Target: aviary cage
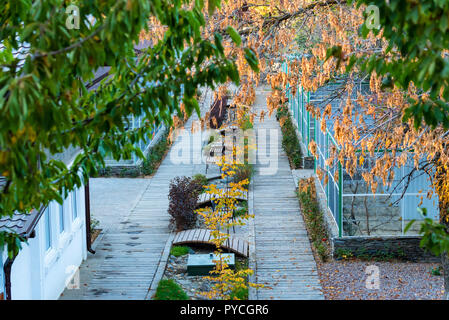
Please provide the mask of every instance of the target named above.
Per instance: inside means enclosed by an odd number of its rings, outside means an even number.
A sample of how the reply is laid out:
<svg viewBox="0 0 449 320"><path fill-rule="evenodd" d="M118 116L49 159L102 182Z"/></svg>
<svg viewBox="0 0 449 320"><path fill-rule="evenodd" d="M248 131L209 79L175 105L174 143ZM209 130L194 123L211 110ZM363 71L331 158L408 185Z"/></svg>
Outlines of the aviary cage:
<svg viewBox="0 0 449 320"><path fill-rule="evenodd" d="M306 108L307 104L331 103L332 108L338 108L342 99L326 100L336 83L319 88L316 92L305 92L299 84L294 96L290 87L286 87L289 108L293 121L297 127L302 141L307 149L307 155L311 156L308 146L313 139L316 143L318 157L315 161L315 173L319 167L325 174L320 181L327 200L327 205L339 229L339 236L369 236L404 235L404 229L411 219L420 220L424 219L417 209L424 206L427 210L427 217L437 220L439 216L437 195L428 200L426 194L430 187L430 183L425 175L419 175L409 182L407 190L403 194L404 182L401 178L408 174L413 167L413 163L408 163L401 167L396 167L394 180L390 187L383 185L379 180L377 190L373 193L362 177L362 171L369 170L374 161L367 159L363 165L351 177L338 160L331 161L331 148L340 149L334 137L332 120L327 121L326 130L322 131L318 120L314 118ZM415 223L406 235L417 235L419 228L419 223ZM359 92L369 91L369 86L360 85ZM288 66L284 62L282 70L288 74Z"/></svg>

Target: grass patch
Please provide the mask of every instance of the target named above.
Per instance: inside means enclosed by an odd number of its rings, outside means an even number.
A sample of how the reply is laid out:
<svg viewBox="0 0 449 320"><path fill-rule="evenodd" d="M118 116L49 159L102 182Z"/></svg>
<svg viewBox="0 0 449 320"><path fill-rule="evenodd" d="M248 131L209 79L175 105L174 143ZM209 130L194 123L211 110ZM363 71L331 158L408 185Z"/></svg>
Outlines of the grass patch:
<svg viewBox="0 0 449 320"><path fill-rule="evenodd" d="M186 246L173 246L170 251L170 254L176 257L179 257L185 255L189 253L190 248Z"/></svg>
<svg viewBox="0 0 449 320"><path fill-rule="evenodd" d="M234 211L234 216L237 217L246 215L248 212L248 202L246 201L242 201L239 203L241 206L242 207Z"/></svg>
<svg viewBox="0 0 449 320"><path fill-rule="evenodd" d="M243 288L242 286L231 291L230 295L230 299L233 300L248 300L249 291L248 287Z"/></svg>
<svg viewBox="0 0 449 320"><path fill-rule="evenodd" d="M280 107L277 111L277 118L281 124L282 138L282 145L290 161L291 166L293 169L297 169L301 168L302 156L299 140L297 136L295 127L293 123L289 114L288 107L284 105Z"/></svg>
<svg viewBox="0 0 449 320"><path fill-rule="evenodd" d="M233 300L248 300L249 294L248 284L248 280L246 278L245 282L245 286L247 287L241 287L235 288L231 291L230 295L230 299ZM235 272L248 269L248 259L244 258L239 258L235 260Z"/></svg>
<svg viewBox="0 0 449 320"><path fill-rule="evenodd" d="M319 208L318 202L316 197L315 183L313 177L308 179L304 179L299 181L298 189L297 193L308 232L309 237L312 243L316 255L324 262L328 260L330 256L330 246L328 234L325 223L323 214Z"/></svg>
<svg viewBox="0 0 449 320"><path fill-rule="evenodd" d="M161 280L158 285L157 290L156 288L155 300L189 300L189 298L180 285L178 285L175 281L171 279L166 279L168 280Z"/></svg>

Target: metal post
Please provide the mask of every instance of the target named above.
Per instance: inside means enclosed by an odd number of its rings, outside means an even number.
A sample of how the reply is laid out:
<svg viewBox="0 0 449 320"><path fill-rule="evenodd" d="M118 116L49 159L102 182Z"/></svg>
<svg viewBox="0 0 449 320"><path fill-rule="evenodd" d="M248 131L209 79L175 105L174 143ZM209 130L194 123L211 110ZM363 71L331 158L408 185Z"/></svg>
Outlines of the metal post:
<svg viewBox="0 0 449 320"><path fill-rule="evenodd" d="M339 182L338 180L339 187L339 199L338 210L338 214L339 222L338 220L339 228L339 237L342 237L343 221L343 216L342 218L343 212L342 213L343 197L343 174L342 165L339 161L339 169L338 167L339 173Z"/></svg>
<svg viewBox="0 0 449 320"><path fill-rule="evenodd" d="M307 148L308 156L312 155L311 154L308 148L308 146L310 142L310 112L307 111ZM309 93L307 93L307 103L309 103Z"/></svg>
<svg viewBox="0 0 449 320"><path fill-rule="evenodd" d="M304 141L305 141L304 130L304 93L302 90L301 97L301 129L301 136L303 140Z"/></svg>
<svg viewBox="0 0 449 320"><path fill-rule="evenodd" d="M315 175L317 172L317 168L320 160L320 156L318 153L318 157L316 160L314 157L314 171ZM319 148L319 141L317 139L315 140L317 143L317 148ZM315 127L316 125L317 119L313 120L315 121ZM316 131L315 129L315 133L316 135ZM321 184L321 181L320 182Z"/></svg>
<svg viewBox="0 0 449 320"><path fill-rule="evenodd" d="M324 150L325 154L324 164L326 164L326 161L329 157L329 138L328 134L325 134L325 141L323 141L325 145L324 148L326 149ZM330 180L326 187L327 198L329 198ZM326 165L326 170L327 172L329 168ZM334 184L335 186L335 182L334 180Z"/></svg>
<svg viewBox="0 0 449 320"><path fill-rule="evenodd" d="M315 120L314 127L314 139L317 144L318 138L318 121L317 119L313 119ZM317 162L318 160L316 159L314 159L314 170L316 174Z"/></svg>
<svg viewBox="0 0 449 320"><path fill-rule="evenodd" d="M295 119L299 130L299 122L300 114L299 110L300 106L300 93L302 96L302 92L300 92L300 87L298 84L297 91L297 114L296 119Z"/></svg>

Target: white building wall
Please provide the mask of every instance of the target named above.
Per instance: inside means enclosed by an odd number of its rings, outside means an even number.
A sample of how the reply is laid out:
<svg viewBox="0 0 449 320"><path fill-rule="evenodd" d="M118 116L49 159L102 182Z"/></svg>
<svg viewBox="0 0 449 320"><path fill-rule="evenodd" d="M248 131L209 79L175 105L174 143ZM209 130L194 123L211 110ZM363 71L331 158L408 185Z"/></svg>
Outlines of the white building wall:
<svg viewBox="0 0 449 320"><path fill-rule="evenodd" d="M73 219L72 192L64 202L65 209L64 213L65 229L61 234L60 229L59 205L56 201L49 204L50 221L52 244L50 249L46 251L46 229L45 220L42 216L35 229L36 237L28 241L23 247L13 264L11 276L11 291L12 299L58 299L74 272L87 256L85 226L85 207L84 188L77 189L76 203L77 217Z"/></svg>
<svg viewBox="0 0 449 320"><path fill-rule="evenodd" d="M22 248L19 254L14 261L12 266L11 277L11 294L14 299L20 299L24 300L33 299L33 283L32 279L35 275L32 278L32 273L39 272L39 261L34 261L35 255L33 255L33 250L39 250L39 239L33 238L35 239L29 239L27 244L22 242Z"/></svg>

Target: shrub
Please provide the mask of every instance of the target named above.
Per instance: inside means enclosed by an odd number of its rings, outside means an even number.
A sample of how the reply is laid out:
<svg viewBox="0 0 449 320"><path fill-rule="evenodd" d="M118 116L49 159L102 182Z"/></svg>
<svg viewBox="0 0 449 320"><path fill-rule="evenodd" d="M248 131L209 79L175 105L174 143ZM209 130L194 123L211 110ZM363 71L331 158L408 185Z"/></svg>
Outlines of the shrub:
<svg viewBox="0 0 449 320"><path fill-rule="evenodd" d="M176 177L170 182L168 199L169 197L169 205L168 212L171 216L170 223L174 227L176 231L186 230L195 226L197 215L194 211L197 205L198 197L202 189L202 186L192 179L188 177Z"/></svg>
<svg viewBox="0 0 449 320"><path fill-rule="evenodd" d="M323 262L328 260L330 253L329 235L326 228L323 214L319 208L318 202L316 196L315 184L313 178L308 179L299 180L298 191L298 195L300 202L301 208L304 218L310 239L317 254Z"/></svg>
<svg viewBox="0 0 449 320"><path fill-rule="evenodd" d="M189 253L190 248L186 246L173 246L170 251L170 254L176 257L179 257L185 255Z"/></svg>
<svg viewBox="0 0 449 320"><path fill-rule="evenodd" d="M112 175L112 171L111 167L106 167L104 168L100 168L98 171L98 176L101 177L108 177Z"/></svg>
<svg viewBox="0 0 449 320"><path fill-rule="evenodd" d="M166 279L168 280L161 280L158 285L157 290L156 288L155 300L189 300L189 298L180 285L175 282L175 281L171 279Z"/></svg>
<svg viewBox="0 0 449 320"><path fill-rule="evenodd" d="M282 106L278 108L276 114L277 120L280 120L281 118L289 115L287 106L286 105L282 105Z"/></svg>
<svg viewBox="0 0 449 320"><path fill-rule="evenodd" d="M117 172L113 172L112 168L110 167L99 169L99 176L107 177L115 175L121 177L138 177L142 175L150 175L154 173L162 161L167 150L170 145L168 139L168 133L166 132L156 144L150 150L140 166L136 168L137 167L123 168Z"/></svg>
<svg viewBox="0 0 449 320"><path fill-rule="evenodd" d="M193 180L203 187L203 186L207 186L209 184L208 180L206 176L202 174L196 174L193 176ZM201 192L204 192L205 190L206 189L202 188Z"/></svg>
<svg viewBox="0 0 449 320"><path fill-rule="evenodd" d="M281 106L277 111L277 116L278 120L282 119L283 123L281 127L282 135L282 145L290 160L291 166L295 169L301 168L301 163L302 157L300 145L299 140L296 134L296 130L293 124L289 115L288 108L285 106Z"/></svg>
<svg viewBox="0 0 449 320"><path fill-rule="evenodd" d="M239 164L235 170L235 174L233 176L233 181L236 183L246 179L248 179L248 181L250 181L254 171L253 165L251 164Z"/></svg>
<svg viewBox="0 0 449 320"><path fill-rule="evenodd" d="M148 154L142 163L140 170L143 175L149 175L153 174L161 162L169 146L168 137L168 133L165 133L157 143L153 147Z"/></svg>
<svg viewBox="0 0 449 320"><path fill-rule="evenodd" d="M436 266L438 267L432 268L430 269L430 273L435 276L440 276L443 274L441 273L442 267L440 266Z"/></svg>
<svg viewBox="0 0 449 320"><path fill-rule="evenodd" d="M136 168L122 168L119 174L120 177L138 177L140 174L140 169Z"/></svg>
<svg viewBox="0 0 449 320"><path fill-rule="evenodd" d="M337 257L337 260L341 260L341 259L345 260L353 258L354 256L353 252L351 250L347 249L338 248L335 252L335 256Z"/></svg>
<svg viewBox="0 0 449 320"><path fill-rule="evenodd" d="M384 247L384 249L376 250L368 250L363 247L361 247L354 250L346 248L339 248L335 250L335 255L337 260L359 259L363 261L373 261L373 260L378 262L383 261L390 261L397 260L406 261L407 257L405 253L402 248L398 248Z"/></svg>
<svg viewBox="0 0 449 320"><path fill-rule="evenodd" d="M243 130L253 129L253 125L251 121L249 116L247 114L245 117L241 119L239 123L239 127Z"/></svg>

